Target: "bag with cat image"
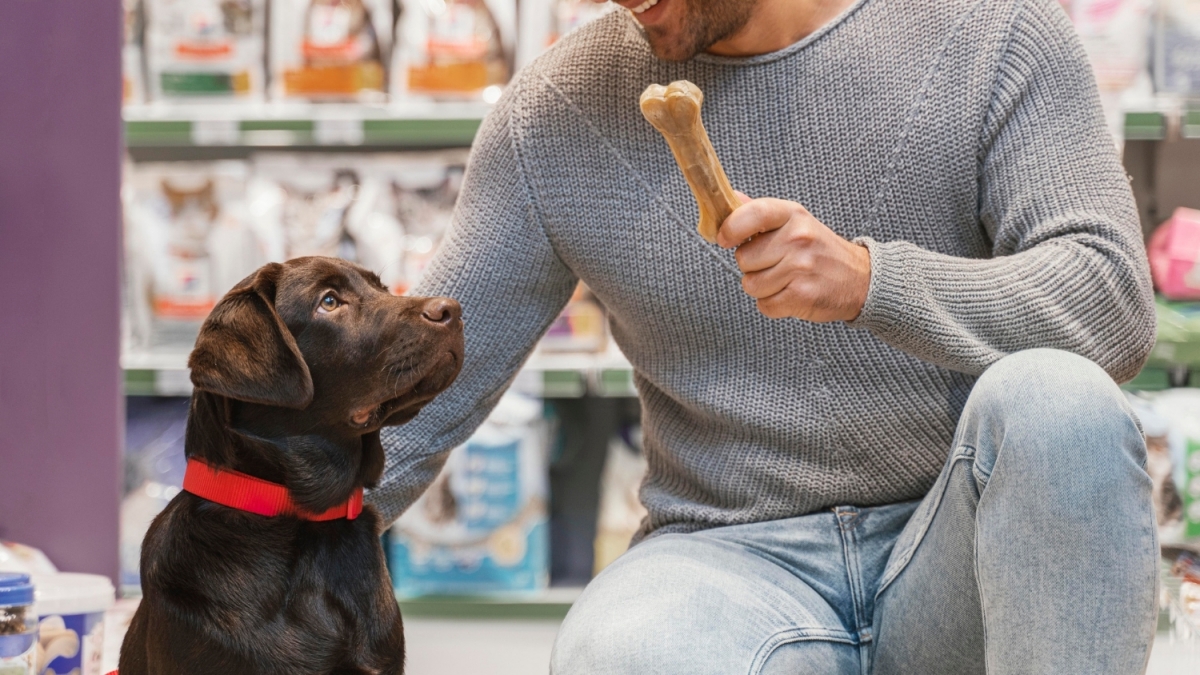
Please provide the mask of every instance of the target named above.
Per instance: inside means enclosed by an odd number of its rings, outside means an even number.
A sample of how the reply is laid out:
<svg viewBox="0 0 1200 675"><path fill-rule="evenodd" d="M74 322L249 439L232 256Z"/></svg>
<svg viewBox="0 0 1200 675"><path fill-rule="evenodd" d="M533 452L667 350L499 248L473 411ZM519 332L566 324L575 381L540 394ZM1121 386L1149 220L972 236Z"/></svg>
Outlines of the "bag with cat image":
<svg viewBox="0 0 1200 675"><path fill-rule="evenodd" d="M393 17L391 0L271 0L271 57L273 98L281 99L385 101L387 79L385 66L390 55Z"/></svg>
<svg viewBox="0 0 1200 675"><path fill-rule="evenodd" d="M266 0L145 0L145 40L149 91L152 99L220 99L261 100L265 92L265 75L264 71Z"/></svg>

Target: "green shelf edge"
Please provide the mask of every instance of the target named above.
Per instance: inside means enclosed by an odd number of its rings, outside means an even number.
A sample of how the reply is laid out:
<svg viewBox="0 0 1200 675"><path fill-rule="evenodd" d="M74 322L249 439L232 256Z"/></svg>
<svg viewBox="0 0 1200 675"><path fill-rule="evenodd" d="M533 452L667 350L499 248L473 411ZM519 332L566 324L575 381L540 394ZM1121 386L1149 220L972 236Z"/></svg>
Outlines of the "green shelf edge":
<svg viewBox="0 0 1200 675"><path fill-rule="evenodd" d="M483 120L474 118L458 119L362 119L363 144L412 148L431 147L470 146ZM171 147L186 146L207 147L193 142L191 121L167 120L130 120L124 122L125 142L128 147ZM246 147L279 147L274 143L254 143L252 137L257 132L291 132L295 139L286 145L315 145L315 121L310 119L291 119L269 120L258 119L238 121L239 136L251 136L232 145Z"/></svg>

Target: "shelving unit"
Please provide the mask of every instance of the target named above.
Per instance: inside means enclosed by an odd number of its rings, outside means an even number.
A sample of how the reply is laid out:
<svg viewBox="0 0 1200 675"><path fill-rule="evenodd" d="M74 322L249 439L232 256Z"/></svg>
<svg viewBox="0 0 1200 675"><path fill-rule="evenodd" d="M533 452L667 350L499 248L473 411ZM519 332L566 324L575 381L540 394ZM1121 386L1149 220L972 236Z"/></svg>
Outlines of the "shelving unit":
<svg viewBox="0 0 1200 675"><path fill-rule="evenodd" d="M388 105L291 103L163 105L127 106L123 114L126 145L131 148L178 148L220 146L269 148L273 147L372 146L410 149L469 146L490 106L483 103L410 103Z"/></svg>
<svg viewBox="0 0 1200 675"><path fill-rule="evenodd" d="M589 393L605 397L637 396L633 383L632 368L625 356L614 345L608 351L599 353L571 353L535 352L519 374L513 386L516 390L531 396L550 398L577 398ZM192 389L186 364L188 352L184 350L150 352L128 351L121 355L126 395L190 396Z"/></svg>

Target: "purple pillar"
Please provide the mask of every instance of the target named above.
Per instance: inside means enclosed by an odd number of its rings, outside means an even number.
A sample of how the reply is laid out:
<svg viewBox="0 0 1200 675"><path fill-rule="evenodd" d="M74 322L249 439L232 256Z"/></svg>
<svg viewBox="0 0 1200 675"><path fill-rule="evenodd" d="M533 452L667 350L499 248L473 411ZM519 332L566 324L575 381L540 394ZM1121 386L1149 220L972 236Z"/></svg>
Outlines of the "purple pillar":
<svg viewBox="0 0 1200 675"><path fill-rule="evenodd" d="M119 362L120 118L122 13L120 1L28 0L0 3L0 245L0 537L40 547L63 570L105 574L115 579L118 571L118 524L123 400Z"/></svg>

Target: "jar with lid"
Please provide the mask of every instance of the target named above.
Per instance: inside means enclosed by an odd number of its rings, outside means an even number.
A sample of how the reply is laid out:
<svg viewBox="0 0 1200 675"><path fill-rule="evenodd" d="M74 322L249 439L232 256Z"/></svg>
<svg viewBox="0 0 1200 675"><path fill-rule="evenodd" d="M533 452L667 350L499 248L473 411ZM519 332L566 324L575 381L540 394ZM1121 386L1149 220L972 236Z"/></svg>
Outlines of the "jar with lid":
<svg viewBox="0 0 1200 675"><path fill-rule="evenodd" d="M34 598L34 589L28 574L0 572L0 675L37 675L36 665L37 617L33 610Z"/></svg>

